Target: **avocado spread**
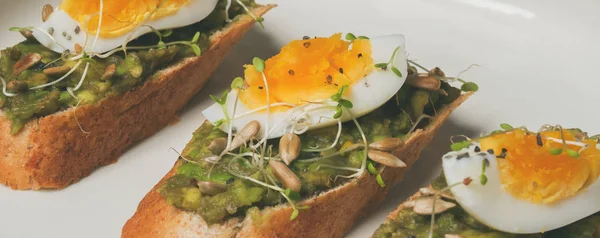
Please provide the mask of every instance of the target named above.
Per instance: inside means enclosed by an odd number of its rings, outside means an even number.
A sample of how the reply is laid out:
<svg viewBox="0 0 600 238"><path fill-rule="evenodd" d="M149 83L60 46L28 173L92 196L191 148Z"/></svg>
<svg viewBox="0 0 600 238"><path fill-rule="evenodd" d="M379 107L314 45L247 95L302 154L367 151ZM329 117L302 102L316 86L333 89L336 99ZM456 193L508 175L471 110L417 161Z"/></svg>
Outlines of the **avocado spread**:
<svg viewBox="0 0 600 238"><path fill-rule="evenodd" d="M440 238L444 238L446 234L453 234L471 238L483 237L488 238L593 238L600 237L600 213L595 214L564 227L544 233L534 234L511 234L494 230L477 221L466 212L459 206L455 207L435 216L435 225L433 237ZM372 238L414 238L429 237L429 233L431 216L415 214L411 208L405 208L399 212L395 218L387 221L377 229ZM440 190L447 186L443 174L431 183L436 190Z"/></svg>
<svg viewBox="0 0 600 238"><path fill-rule="evenodd" d="M301 152L298 158L288 166L299 179L302 186L298 193L285 189L286 198L282 193L252 181L232 175L230 171L235 170L237 174L242 174L269 185L280 185L270 166L256 168L251 159L242 159L234 160L234 156L252 151L243 146L232 154L226 155L216 165L203 159L215 155L209 148L211 141L228 135L207 122L195 132L191 141L182 153L176 175L168 179L158 190L169 203L181 209L198 213L208 224L217 223L232 217L244 217L249 208L270 206L311 197L348 182L350 178L342 178L356 172L339 168L360 168L364 159L364 150L361 148L349 151L344 149L363 142L361 135L355 124L351 121L343 124L341 135L334 149L318 152ZM376 110L357 119L369 143L387 138L406 138L416 128L424 128L428 122L424 115L435 116L437 110L457 99L462 94L460 90L442 81L442 90L428 91L405 84L392 99ZM338 125L305 132L299 136L302 149L327 148L334 143L338 129ZM211 181L220 188L220 192L209 194L201 193L198 181ZM270 154L277 154L279 139L268 140ZM370 160L372 179L376 179L375 174L383 168ZM321 156L326 158L307 162L302 160L314 158ZM337 152L336 156L326 157Z"/></svg>
<svg viewBox="0 0 600 238"><path fill-rule="evenodd" d="M129 90L133 90L144 82L153 79L152 75L161 69L168 67L185 58L197 55L190 45L182 44L169 45L170 42L176 42L180 41L191 42L198 32L200 34L195 44L199 47L201 52L207 49L210 45L209 36L227 25L225 11L228 0L219 0L217 6L207 18L195 24L172 30L171 34L164 34L162 40L169 46L140 50L127 50L126 54L122 52L116 53L104 58L94 57L90 59L84 59L83 63L67 77L58 83L37 89L32 89L38 86L48 84L62 77L69 69L73 69L79 60L68 60L76 54L62 55L48 49L40 44L34 39L28 39L12 47L0 51L0 77L5 79L7 93L17 95L11 98L0 92L0 108L12 122L11 129L12 134L18 133L25 124L33 118L42 117L78 105L93 104L108 96L120 94ZM155 34L147 34L131 42L126 46L156 46L160 38ZM13 72L13 68L19 61L23 62L25 57L29 57L34 53L40 54L41 59L33 61L31 66L20 72ZM237 1L233 1L232 5L229 9L229 15L232 19L246 12ZM75 98L68 92L68 88L75 88L79 83L83 75L86 63L90 63L85 79L78 90L73 92ZM255 6L254 0L241 0L246 6L251 8ZM60 66L64 66L61 73Z"/></svg>

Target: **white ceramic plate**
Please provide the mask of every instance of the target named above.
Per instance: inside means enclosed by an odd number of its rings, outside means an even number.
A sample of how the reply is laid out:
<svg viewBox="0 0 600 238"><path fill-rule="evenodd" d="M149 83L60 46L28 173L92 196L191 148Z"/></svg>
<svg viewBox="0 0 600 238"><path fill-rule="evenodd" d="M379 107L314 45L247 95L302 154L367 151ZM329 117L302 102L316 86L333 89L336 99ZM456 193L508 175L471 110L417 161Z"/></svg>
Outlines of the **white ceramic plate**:
<svg viewBox="0 0 600 238"><path fill-rule="evenodd" d="M303 0L299 1L270 1L281 5L266 16L265 30L255 27L227 58L209 84L181 113L181 121L137 145L120 158L118 163L102 168L80 182L60 191L12 191L0 185L0 237L119 237L123 224L134 212L140 200L172 166L177 156L169 147L181 150L204 119L200 112L211 103L207 94L221 91L236 76L242 76L242 64L249 63L254 55L266 58L276 53L280 47L289 41L304 36L328 36L335 32L352 32L369 36L402 32L406 37L409 57L429 67L440 66L449 74L455 74L473 64L480 64L463 76L477 82L481 90L453 114L433 143L422 154L422 158L413 168L402 183L394 187L383 205L361 221L348 233L348 237L368 237L400 202L439 173L439 158L449 147L448 137L457 134L474 135L495 129L503 122L537 128L545 123L560 124L569 127L579 127L592 133L600 133L598 104L600 100L599 54L600 30L600 1L574 1L422 0L378 0L374 1L346 0ZM21 39L19 34L6 31L10 26L24 26L40 23L41 6L46 2L31 0L0 0L0 47L10 46Z"/></svg>

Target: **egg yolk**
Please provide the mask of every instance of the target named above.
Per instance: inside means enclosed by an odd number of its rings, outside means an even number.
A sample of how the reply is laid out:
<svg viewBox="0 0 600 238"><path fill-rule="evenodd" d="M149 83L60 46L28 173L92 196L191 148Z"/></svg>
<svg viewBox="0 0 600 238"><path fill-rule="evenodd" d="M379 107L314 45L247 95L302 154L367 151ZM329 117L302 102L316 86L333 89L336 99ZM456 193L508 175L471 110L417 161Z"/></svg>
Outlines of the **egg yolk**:
<svg viewBox="0 0 600 238"><path fill-rule="evenodd" d="M122 36L150 20L155 20L167 16L176 14L179 9L189 3L189 0L130 0L126 1L118 0L103 0L102 19L99 36L105 38ZM63 0L60 5L59 8L65 12L82 26L82 30L92 35L96 34L100 17L100 4L99 0Z"/></svg>
<svg viewBox="0 0 600 238"><path fill-rule="evenodd" d="M538 135L520 130L516 130L503 134L498 134L487 137L480 140L482 150L493 150L497 157L506 157L497 159L501 179L504 189L516 197L540 204L548 204L563 200L573 196L595 182L600 172L600 152L596 147L596 141L587 139L580 142L588 145L585 149L577 145L566 145L569 149L580 152L577 158L567 154L562 142L560 131L552 131L542 132ZM565 141L575 142L577 132L572 130L563 130ZM554 148L563 148L563 153L553 156L549 151Z"/></svg>
<svg viewBox="0 0 600 238"><path fill-rule="evenodd" d="M352 42L342 40L340 32L328 38L318 38L302 40L296 40L283 47L280 53L266 61L264 72L269 89L270 103L285 102L298 105L329 98L338 92L339 88L345 85L350 86L370 73L374 68L371 53L371 42L366 39L357 39ZM239 100L250 109L266 106L266 89L262 74L251 65L245 65L245 80L246 86L239 94ZM276 107L275 110L285 110L287 107Z"/></svg>

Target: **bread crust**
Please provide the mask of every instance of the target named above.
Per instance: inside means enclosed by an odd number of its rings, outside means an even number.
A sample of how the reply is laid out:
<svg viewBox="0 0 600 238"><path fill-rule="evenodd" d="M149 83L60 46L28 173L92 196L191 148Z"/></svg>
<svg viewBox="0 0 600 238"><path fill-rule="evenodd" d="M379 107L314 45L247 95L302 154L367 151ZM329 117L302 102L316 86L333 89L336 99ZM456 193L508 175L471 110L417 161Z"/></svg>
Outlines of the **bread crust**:
<svg viewBox="0 0 600 238"><path fill-rule="evenodd" d="M167 203L155 189L174 174L181 162L177 161L173 168L145 197L141 202L132 218L127 221L122 231L122 237L340 237L347 232L356 221L379 206L392 186L402 180L404 174L419 157L422 149L428 144L450 114L455 109L469 97L471 93L460 96L455 102L444 107L433 120L427 128L415 131L406 142L406 146L397 149L393 152L409 166L405 168L386 168L381 175L388 185L382 189L377 183L375 177L366 173L362 176L348 183L317 196L301 202L300 206L310 206L309 210L302 210L294 221L289 220L292 210L291 206L284 204L259 210L249 211L247 217L230 219L223 224L215 224L208 227L199 215L181 210Z"/></svg>
<svg viewBox="0 0 600 238"><path fill-rule="evenodd" d="M95 104L73 108L28 122L19 134L12 136L10 132L10 122L0 110L0 183L5 184L14 189L63 188L87 176L98 167L116 162L118 158L131 145L152 135L164 127L175 118L177 113L202 87L219 65L225 56L253 25L254 19L247 15L241 15L237 21L211 36L212 46L199 57L187 58L175 65L160 71L143 84L119 96L107 97ZM269 5L253 8L254 15L261 16L276 5Z"/></svg>

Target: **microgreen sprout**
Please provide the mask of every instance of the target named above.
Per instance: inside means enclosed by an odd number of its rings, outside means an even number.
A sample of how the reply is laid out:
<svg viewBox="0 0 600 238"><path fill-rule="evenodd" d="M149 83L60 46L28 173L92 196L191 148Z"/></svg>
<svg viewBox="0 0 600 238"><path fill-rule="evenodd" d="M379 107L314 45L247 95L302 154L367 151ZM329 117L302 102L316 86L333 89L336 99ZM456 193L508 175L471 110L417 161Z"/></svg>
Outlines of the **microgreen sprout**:
<svg viewBox="0 0 600 238"><path fill-rule="evenodd" d="M345 108L349 109L353 108L353 103L347 99L343 99L343 94L346 90L348 87L347 85L343 85L338 91L338 92L330 97L334 102L337 102L336 109L335 113L333 117L335 119L337 119L341 117L343 113L343 108Z"/></svg>
<svg viewBox="0 0 600 238"><path fill-rule="evenodd" d="M368 40L370 39L366 36L356 36L352 33L348 33L345 35L345 39L349 41L353 41L357 39L363 39Z"/></svg>
<svg viewBox="0 0 600 238"><path fill-rule="evenodd" d="M239 77L237 77L232 81L231 86L232 91L234 89L240 89L244 86L244 82L243 78Z"/></svg>
<svg viewBox="0 0 600 238"><path fill-rule="evenodd" d="M269 120L270 112L270 94L269 85L266 76L265 72L264 72L266 67L265 65L265 61L262 59L258 57L254 57L252 61L254 68L259 72L260 72L265 86L266 98L266 112L265 133L263 137L255 147L253 148L257 148L256 146L259 146L267 141L269 134L269 124L270 118Z"/></svg>
<svg viewBox="0 0 600 238"><path fill-rule="evenodd" d="M378 63L374 66L383 70L387 70L390 66L391 64L391 69L393 73L397 75L399 77L403 77L402 74L398 68L397 68L392 64L398 51L400 48L400 46L398 46L393 52L391 56L389 61L386 63Z"/></svg>
<svg viewBox="0 0 600 238"><path fill-rule="evenodd" d="M507 131L512 130L515 128L509 124L505 123L503 123L499 126L504 130Z"/></svg>
<svg viewBox="0 0 600 238"><path fill-rule="evenodd" d="M386 186L386 185L381 175L382 174L377 174L376 179L377 182L382 188Z"/></svg>
<svg viewBox="0 0 600 238"><path fill-rule="evenodd" d="M458 182L450 185L438 191L437 191L433 194L434 198L433 200L430 224L429 235L428 237L431 238L433 237L435 221L435 213L436 215L435 209L435 205L437 198L438 200L441 194L446 192L455 187L461 185L469 186L472 181L473 180L469 177L468 177L462 180L462 182Z"/></svg>
<svg viewBox="0 0 600 238"><path fill-rule="evenodd" d="M489 165L489 161L487 159L483 159L485 160L482 160L482 171L480 177L480 181L481 185L486 185L488 180L488 179L485 173L486 173L486 170Z"/></svg>
<svg viewBox="0 0 600 238"><path fill-rule="evenodd" d="M261 28L265 29L264 28L264 23L263 25L264 18L262 16L258 16L258 17L250 11L244 3L239 0L236 0L236 1L254 20L260 24Z"/></svg>

